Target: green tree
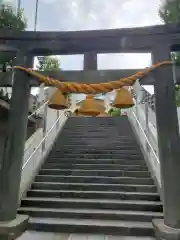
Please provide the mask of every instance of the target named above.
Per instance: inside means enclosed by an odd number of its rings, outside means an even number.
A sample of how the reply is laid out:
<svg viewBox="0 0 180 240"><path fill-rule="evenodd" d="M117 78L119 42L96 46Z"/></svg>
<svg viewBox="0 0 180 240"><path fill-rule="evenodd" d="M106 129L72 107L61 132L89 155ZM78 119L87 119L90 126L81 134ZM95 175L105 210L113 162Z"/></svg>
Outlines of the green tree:
<svg viewBox="0 0 180 240"><path fill-rule="evenodd" d="M46 57L41 57L41 60L39 60L38 70L41 71L56 71L60 70L60 62L58 58L57 57L45 56Z"/></svg>
<svg viewBox="0 0 180 240"><path fill-rule="evenodd" d="M165 24L172 23L180 23L180 0L166 1L168 0L164 1L160 8L159 13L159 14L161 18Z"/></svg>
<svg viewBox="0 0 180 240"><path fill-rule="evenodd" d="M0 27L1 31L3 28L4 30L11 29L16 31L20 31L25 30L25 29L27 26L27 22L24 16L23 11L21 8L16 14L16 10L10 5L1 0L0 3ZM6 65L9 64L11 65L11 62L14 57L15 57L13 53L7 53L3 52L5 53L1 53L0 58L0 65L2 70L5 71L6 69Z"/></svg>
<svg viewBox="0 0 180 240"><path fill-rule="evenodd" d="M117 108L113 107L115 108L111 108L108 113L112 116L120 116L121 114L121 109Z"/></svg>
<svg viewBox="0 0 180 240"><path fill-rule="evenodd" d="M60 68L60 62L59 58L50 56L42 56L44 57L39 57L39 63L37 67L38 70L41 71L58 71L62 70ZM68 100L69 102L71 97L71 94L67 93L64 93L64 95Z"/></svg>
<svg viewBox="0 0 180 240"><path fill-rule="evenodd" d="M166 1L168 0L164 1L159 10L159 15L161 19L162 19L165 24L176 23L180 23L180 0ZM180 53L172 53L172 58L178 66L179 64L180 66Z"/></svg>
<svg viewBox="0 0 180 240"><path fill-rule="evenodd" d="M167 1L167 0L161 5L161 6L159 10L159 14L164 23L167 24L175 23L176 24L180 23L180 0ZM179 108L180 106L180 86L176 85L175 88L175 92L176 104ZM176 64L176 65L180 66L180 53L172 53L171 55L172 59Z"/></svg>
<svg viewBox="0 0 180 240"><path fill-rule="evenodd" d="M11 29L19 31L25 30L25 29L27 26L27 22L25 18L24 17L23 11L24 10L20 9L17 14L16 11L11 5L7 4L3 3L5 4L1 4L0 9L0 28L3 29Z"/></svg>
<svg viewBox="0 0 180 240"><path fill-rule="evenodd" d="M178 85L176 85L175 88L175 93L176 103L177 107L180 107L180 86Z"/></svg>

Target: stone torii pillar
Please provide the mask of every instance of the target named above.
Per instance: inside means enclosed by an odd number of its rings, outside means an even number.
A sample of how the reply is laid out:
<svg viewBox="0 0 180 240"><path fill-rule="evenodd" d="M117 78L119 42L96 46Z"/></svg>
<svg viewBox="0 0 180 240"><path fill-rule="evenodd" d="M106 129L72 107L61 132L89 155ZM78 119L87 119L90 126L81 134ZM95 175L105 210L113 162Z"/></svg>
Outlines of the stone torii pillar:
<svg viewBox="0 0 180 240"><path fill-rule="evenodd" d="M15 239L19 235L25 230L28 222L28 216L22 215L17 215L17 209L19 205L19 196L20 184L24 151L25 139L27 127L28 117L28 102L30 91L30 79L24 72L17 70L14 75L12 93L8 123L8 128L2 161L2 165L0 167L0 239L3 240ZM16 65L28 67L32 68L33 64L33 56L25 52L18 52L16 59Z"/></svg>
<svg viewBox="0 0 180 240"><path fill-rule="evenodd" d="M180 142L178 122L176 105L175 100L175 91L173 77L172 66L163 66L157 69L153 73L155 80L155 91L156 113L158 139L159 155L160 159L162 190L162 198L164 210L164 219L153 220L153 226L154 226L157 239L174 240L180 240ZM165 61L170 60L170 50L168 42L167 44L159 44L154 47L152 52L153 62L156 63L160 61Z"/></svg>

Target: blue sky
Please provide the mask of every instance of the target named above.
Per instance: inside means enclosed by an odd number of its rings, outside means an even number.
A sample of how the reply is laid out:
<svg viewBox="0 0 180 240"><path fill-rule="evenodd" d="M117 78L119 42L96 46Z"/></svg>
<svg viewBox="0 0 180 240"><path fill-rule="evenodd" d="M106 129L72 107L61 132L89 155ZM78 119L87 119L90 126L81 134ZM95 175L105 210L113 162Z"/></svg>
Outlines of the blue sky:
<svg viewBox="0 0 180 240"><path fill-rule="evenodd" d="M161 24L161 21L158 15L158 11L161 1L162 0L153 0L149 1L145 0L39 0L37 30L42 31L55 31L82 30L101 29L120 28L129 27L127 28ZM98 69L129 68L142 68L151 65L151 59L150 55L144 54L115 54L107 55L98 55ZM83 68L83 55L77 55L75 56L60 56L61 64L61 69L72 70L74 69L79 70ZM36 0L21 0L21 6L24 10L25 15L28 21L28 30L34 30L34 17ZM4 0L8 1L17 6L17 0Z"/></svg>

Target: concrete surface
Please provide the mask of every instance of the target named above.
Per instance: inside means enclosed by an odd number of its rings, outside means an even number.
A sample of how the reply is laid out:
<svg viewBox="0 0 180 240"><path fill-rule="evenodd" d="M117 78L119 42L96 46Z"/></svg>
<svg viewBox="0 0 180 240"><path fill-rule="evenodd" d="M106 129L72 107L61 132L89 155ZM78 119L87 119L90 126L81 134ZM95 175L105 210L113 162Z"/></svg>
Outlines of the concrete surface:
<svg viewBox="0 0 180 240"><path fill-rule="evenodd" d="M87 235L81 234L73 234L49 233L37 232L27 231L20 237L17 240L56 240L154 240L154 238L146 237L131 237L115 236L101 235L97 235L85 234Z"/></svg>

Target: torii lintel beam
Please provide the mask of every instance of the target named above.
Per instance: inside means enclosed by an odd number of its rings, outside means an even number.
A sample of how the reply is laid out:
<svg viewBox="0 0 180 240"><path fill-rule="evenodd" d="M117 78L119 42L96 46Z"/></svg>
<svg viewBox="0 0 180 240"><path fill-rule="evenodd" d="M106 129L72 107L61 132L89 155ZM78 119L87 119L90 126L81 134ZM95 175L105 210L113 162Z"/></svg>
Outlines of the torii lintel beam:
<svg viewBox="0 0 180 240"><path fill-rule="evenodd" d="M103 30L81 31L55 32L36 32L28 31L16 32L9 30L0 30L0 44L10 45L11 49L18 50L30 51L35 55L51 55L83 54L86 52L108 53L127 52L150 52L152 47L158 43L163 44L168 44L170 48L174 51L179 50L180 42L180 24L171 24L167 25L162 25L146 27Z"/></svg>

